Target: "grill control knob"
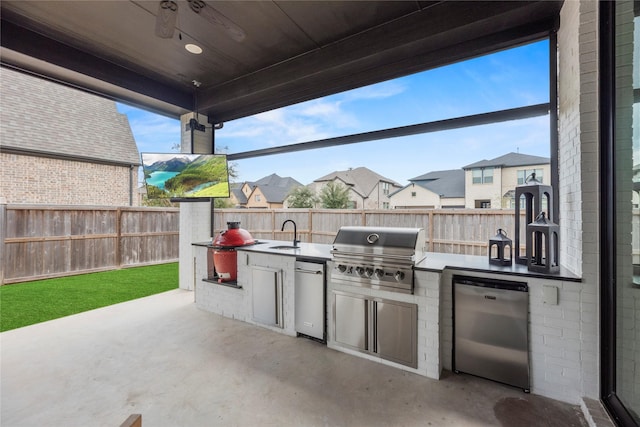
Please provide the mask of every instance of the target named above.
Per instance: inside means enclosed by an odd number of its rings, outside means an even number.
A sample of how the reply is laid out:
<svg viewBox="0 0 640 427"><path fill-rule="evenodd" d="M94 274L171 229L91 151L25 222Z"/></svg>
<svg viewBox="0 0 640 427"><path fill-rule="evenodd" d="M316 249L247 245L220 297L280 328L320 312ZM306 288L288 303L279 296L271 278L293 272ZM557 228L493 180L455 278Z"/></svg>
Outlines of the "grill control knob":
<svg viewBox="0 0 640 427"><path fill-rule="evenodd" d="M373 269L369 267L368 266L365 270L365 276L370 277L371 277L373 273Z"/></svg>
<svg viewBox="0 0 640 427"><path fill-rule="evenodd" d="M383 277L384 275L384 271L381 269L376 269L375 272L375 276L379 279Z"/></svg>
<svg viewBox="0 0 640 427"><path fill-rule="evenodd" d="M338 270L342 273L343 273L347 270L347 266L342 264L339 264L337 267Z"/></svg>
<svg viewBox="0 0 640 427"><path fill-rule="evenodd" d="M401 281L404 280L405 276L405 273L401 271L397 271L394 277L397 281Z"/></svg>
<svg viewBox="0 0 640 427"><path fill-rule="evenodd" d="M359 266L357 267L356 268L356 273L360 276L362 276L363 275L365 270L364 267Z"/></svg>

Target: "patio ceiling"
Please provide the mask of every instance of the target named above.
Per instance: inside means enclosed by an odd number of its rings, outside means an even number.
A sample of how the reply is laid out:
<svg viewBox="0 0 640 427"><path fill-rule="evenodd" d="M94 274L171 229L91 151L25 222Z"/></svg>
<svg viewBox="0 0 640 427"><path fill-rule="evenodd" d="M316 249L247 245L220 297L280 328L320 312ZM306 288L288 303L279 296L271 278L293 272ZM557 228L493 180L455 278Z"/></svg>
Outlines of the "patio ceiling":
<svg viewBox="0 0 640 427"><path fill-rule="evenodd" d="M174 117L193 111L207 115L211 123L218 123L413 73L542 38L557 26L562 1L299 1L218 1L178 0L174 26L170 17L165 29L176 29L167 39L155 34L160 1L23 1L3 0L0 4L1 19L0 58L2 65L24 70L121 101ZM184 47L186 43L198 44L204 51L199 55L190 54Z"/></svg>

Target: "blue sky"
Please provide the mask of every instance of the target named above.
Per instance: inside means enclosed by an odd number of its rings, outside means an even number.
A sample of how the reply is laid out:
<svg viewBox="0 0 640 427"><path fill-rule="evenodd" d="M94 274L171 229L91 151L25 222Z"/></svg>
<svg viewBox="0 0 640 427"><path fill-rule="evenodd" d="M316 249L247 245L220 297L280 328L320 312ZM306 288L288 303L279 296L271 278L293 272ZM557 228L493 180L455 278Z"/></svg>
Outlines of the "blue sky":
<svg viewBox="0 0 640 427"><path fill-rule="evenodd" d="M548 102L548 41L542 41L436 69L225 123L223 129L216 132L217 148L227 147L227 152L232 153L333 137ZM281 155L267 156L235 162L235 168L239 173L238 181L254 181L272 173L292 177L305 185L333 171L364 166L403 185L411 178L436 170L456 169L483 159L490 159L513 151L532 155L549 156L549 120L547 116L536 118L468 128ZM179 143L180 134L179 121L127 106L118 103L119 110L127 115L140 152L171 152L173 146Z"/></svg>

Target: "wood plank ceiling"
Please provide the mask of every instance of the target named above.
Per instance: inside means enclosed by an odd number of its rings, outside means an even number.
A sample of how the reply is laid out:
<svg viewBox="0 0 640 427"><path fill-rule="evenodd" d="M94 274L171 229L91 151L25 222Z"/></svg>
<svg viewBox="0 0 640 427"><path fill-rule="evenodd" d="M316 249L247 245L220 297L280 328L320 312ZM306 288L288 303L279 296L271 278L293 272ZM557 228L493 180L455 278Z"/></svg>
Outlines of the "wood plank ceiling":
<svg viewBox="0 0 640 427"><path fill-rule="evenodd" d="M262 1L226 1L176 0L175 24L167 24L175 31L166 38L158 37L155 32L161 1L24 1L2 0L1 5L0 61L2 65L40 75L173 117L195 110L207 115L211 123L218 123L428 69L545 37L558 26L561 1ZM204 49L201 55L190 54L184 47L189 42Z"/></svg>

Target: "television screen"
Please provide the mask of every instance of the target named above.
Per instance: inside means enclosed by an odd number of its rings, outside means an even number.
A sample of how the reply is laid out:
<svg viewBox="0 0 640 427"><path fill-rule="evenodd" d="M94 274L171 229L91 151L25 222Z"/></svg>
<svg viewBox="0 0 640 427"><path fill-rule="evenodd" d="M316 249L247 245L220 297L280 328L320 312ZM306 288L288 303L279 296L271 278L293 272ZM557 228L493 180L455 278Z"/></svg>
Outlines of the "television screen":
<svg viewBox="0 0 640 427"><path fill-rule="evenodd" d="M155 153L141 153L144 175L148 198L194 199L207 198L226 198L230 196L229 189L229 175L226 155L213 154Z"/></svg>

